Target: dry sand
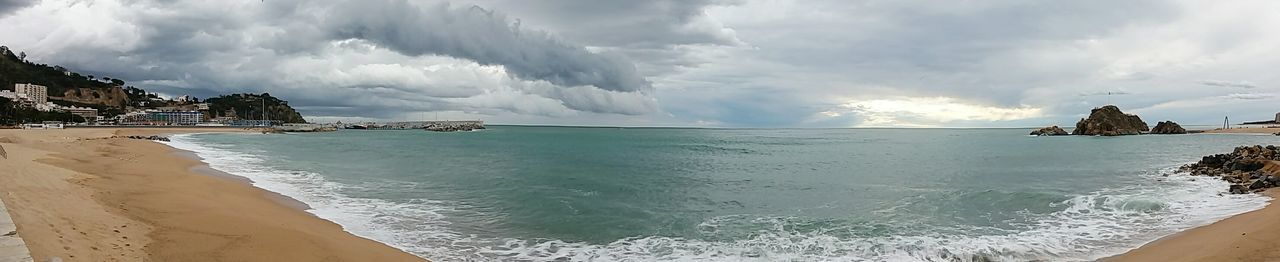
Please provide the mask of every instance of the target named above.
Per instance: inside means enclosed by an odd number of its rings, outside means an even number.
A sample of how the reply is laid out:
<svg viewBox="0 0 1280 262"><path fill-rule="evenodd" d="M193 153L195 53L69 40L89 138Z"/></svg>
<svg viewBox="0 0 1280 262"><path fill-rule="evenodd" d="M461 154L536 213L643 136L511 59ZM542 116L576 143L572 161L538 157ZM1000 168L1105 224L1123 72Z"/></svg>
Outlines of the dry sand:
<svg viewBox="0 0 1280 262"><path fill-rule="evenodd" d="M190 132L235 131L226 129L69 129L65 130L0 130L0 144L7 150L8 159L0 158L0 198L7 205L36 262L56 257L68 261L418 261L422 259L383 244L349 234L336 224L316 217L281 199L278 195L252 186L241 180L195 173L192 169L203 166L201 162L178 155L173 148L152 141L125 139L86 139L125 135L143 135Z"/></svg>

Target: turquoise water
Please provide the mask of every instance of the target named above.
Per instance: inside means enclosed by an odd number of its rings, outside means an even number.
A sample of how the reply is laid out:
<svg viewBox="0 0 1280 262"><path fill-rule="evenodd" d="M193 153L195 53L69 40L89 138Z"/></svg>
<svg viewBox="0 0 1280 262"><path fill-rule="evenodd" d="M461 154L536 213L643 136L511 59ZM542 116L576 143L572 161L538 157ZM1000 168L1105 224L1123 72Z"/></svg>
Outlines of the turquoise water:
<svg viewBox="0 0 1280 262"><path fill-rule="evenodd" d="M1227 187L1222 181L1162 175L1203 155L1230 151L1234 146L1275 143L1276 136L1196 135L1108 137L1028 137L1023 129L641 129L501 126L478 132L368 131L273 135L247 134L201 134L175 137L170 145L195 152L214 168L252 179L256 185L309 203L313 213L343 225L349 231L437 261L616 261L689 260L746 261L969 261L979 259L1010 260L1090 260L1115 254L1177 231L1262 207L1268 199L1250 195L1220 195Z"/></svg>

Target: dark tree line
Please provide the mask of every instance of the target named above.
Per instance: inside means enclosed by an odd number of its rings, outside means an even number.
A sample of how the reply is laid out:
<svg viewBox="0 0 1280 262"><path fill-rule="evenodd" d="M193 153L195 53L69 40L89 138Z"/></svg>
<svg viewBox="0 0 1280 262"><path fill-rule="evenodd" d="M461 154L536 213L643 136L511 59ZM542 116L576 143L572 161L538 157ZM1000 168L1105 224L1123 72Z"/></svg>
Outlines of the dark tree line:
<svg viewBox="0 0 1280 262"><path fill-rule="evenodd" d="M6 98L0 97L0 125L14 125L26 123L39 123L45 121L80 122L86 121L82 117L66 112L43 112L30 107L24 107Z"/></svg>

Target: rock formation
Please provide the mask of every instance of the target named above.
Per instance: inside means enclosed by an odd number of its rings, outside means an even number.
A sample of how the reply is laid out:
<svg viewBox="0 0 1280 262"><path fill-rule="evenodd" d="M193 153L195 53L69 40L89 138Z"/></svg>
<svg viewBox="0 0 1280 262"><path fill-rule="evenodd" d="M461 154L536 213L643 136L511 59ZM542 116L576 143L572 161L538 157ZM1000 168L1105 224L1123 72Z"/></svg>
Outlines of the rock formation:
<svg viewBox="0 0 1280 262"><path fill-rule="evenodd" d="M1074 135L1100 135L1104 136L1135 135L1140 134L1149 130L1148 125L1135 115L1125 114L1113 105L1108 105L1102 107L1093 109L1090 115L1087 119L1083 119L1076 124L1076 129L1071 133Z"/></svg>
<svg viewBox="0 0 1280 262"><path fill-rule="evenodd" d="M423 128L428 131L441 132L471 131L475 130L486 129L482 123L477 121L463 121L453 122L446 121L442 122L429 124Z"/></svg>
<svg viewBox="0 0 1280 262"><path fill-rule="evenodd" d="M1189 132L1176 123L1171 121L1163 121L1158 123L1155 127L1151 129L1150 134L1185 134Z"/></svg>
<svg viewBox="0 0 1280 262"><path fill-rule="evenodd" d="M1195 176L1209 176L1218 177L1231 183L1229 191L1234 194L1238 194L1261 191L1268 188L1280 186L1280 160L1280 148L1272 145L1266 146L1255 145L1238 147L1231 153L1206 156L1199 162L1182 166L1180 170Z"/></svg>
<svg viewBox="0 0 1280 262"><path fill-rule="evenodd" d="M1041 136L1051 136L1068 135L1069 133L1057 126L1051 126L1036 130L1031 132L1030 135Z"/></svg>

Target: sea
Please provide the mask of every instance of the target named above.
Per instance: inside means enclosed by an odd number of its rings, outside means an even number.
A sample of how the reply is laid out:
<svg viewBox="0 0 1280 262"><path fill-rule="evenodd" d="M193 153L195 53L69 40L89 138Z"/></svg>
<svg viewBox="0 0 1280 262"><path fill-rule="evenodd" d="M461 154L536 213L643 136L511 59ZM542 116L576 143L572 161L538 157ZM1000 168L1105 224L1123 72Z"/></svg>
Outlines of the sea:
<svg viewBox="0 0 1280 262"><path fill-rule="evenodd" d="M1230 152L1235 146L1277 143L1276 136L1209 134L1096 137L1078 136L1028 137L1029 129L732 129L548 127L494 126L482 131L442 133L413 130L344 130L336 132L275 134L221 133L178 135L166 144L193 152L214 169L251 180L253 185L306 203L314 215L337 223L353 234L381 242L434 261L1089 261L1115 255L1177 232L1264 207L1271 200L1264 196L1226 194L1227 184L1217 179L1174 174L1177 167L1209 154Z"/></svg>

